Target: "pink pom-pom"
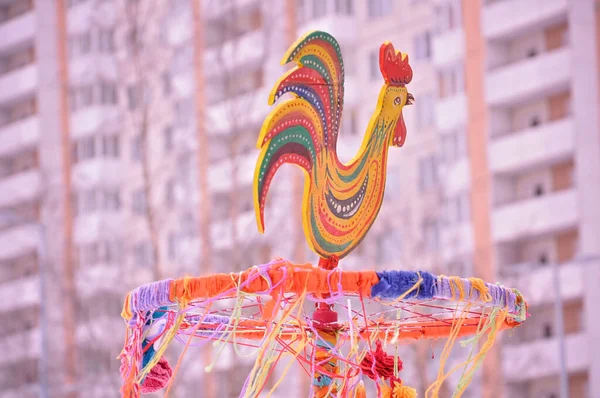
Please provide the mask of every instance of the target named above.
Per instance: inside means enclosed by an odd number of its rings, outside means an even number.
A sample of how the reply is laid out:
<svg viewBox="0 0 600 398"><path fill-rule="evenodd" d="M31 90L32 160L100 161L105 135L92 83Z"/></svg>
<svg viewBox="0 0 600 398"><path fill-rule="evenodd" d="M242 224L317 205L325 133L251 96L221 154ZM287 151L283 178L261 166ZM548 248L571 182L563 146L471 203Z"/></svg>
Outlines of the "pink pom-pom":
<svg viewBox="0 0 600 398"><path fill-rule="evenodd" d="M161 357L158 363L152 368L150 372L145 378L142 384L141 393L149 393L157 391L165 387L168 383L172 376L172 369L169 364L167 360L163 357Z"/></svg>

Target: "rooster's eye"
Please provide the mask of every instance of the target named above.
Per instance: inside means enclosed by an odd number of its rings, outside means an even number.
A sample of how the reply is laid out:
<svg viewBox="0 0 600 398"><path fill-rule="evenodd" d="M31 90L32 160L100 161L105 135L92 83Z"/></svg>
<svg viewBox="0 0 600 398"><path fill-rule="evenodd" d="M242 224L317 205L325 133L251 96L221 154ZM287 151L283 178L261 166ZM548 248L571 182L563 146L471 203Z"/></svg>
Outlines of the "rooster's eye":
<svg viewBox="0 0 600 398"><path fill-rule="evenodd" d="M394 105L396 106L400 105L401 101L401 98L400 97L396 97L394 100Z"/></svg>

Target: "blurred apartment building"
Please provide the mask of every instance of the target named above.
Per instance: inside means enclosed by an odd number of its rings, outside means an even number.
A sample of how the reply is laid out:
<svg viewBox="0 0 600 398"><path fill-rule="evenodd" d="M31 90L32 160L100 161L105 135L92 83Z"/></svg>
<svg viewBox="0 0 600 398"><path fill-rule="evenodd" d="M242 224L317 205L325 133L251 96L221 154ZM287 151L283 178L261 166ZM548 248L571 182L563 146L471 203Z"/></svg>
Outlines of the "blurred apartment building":
<svg viewBox="0 0 600 398"><path fill-rule="evenodd" d="M446 220L442 233L442 256L448 265L469 265L476 275L519 288L529 302L530 320L511 337L503 336L503 348L496 362L489 363L484 372L504 376L504 396L543 397L559 397L559 345L554 306L558 294L553 283L553 269L559 274L563 316L570 397L600 397L598 350L599 325L593 304L598 298L600 221L597 204L599 192L595 189L600 170L598 58L599 11L597 2L589 0L463 1L439 0L435 2L437 18L432 62L439 76L436 118L442 150Z"/></svg>
<svg viewBox="0 0 600 398"><path fill-rule="evenodd" d="M381 216L363 245L345 261L346 268L401 267L464 275L471 274L517 286L529 300L534 317L505 342L500 357L486 368L504 375L505 396L558 397L558 346L554 321L551 263L560 264L571 397L600 396L599 330L590 303L599 295L591 287L600 275L595 246L600 222L595 181L600 173L596 20L592 0L417 1L411 0L197 1L148 2L129 0L0 0L0 320L0 398L36 396L46 370L52 396L65 397L70 391L85 392L85 396L114 396L119 384L117 354L122 342L121 302L125 291L161 276L236 271L279 255L301 261L313 261L290 214L299 211L292 173L285 171L273 181L266 236L256 234L251 192L257 131L268 110L266 103L270 89L284 70L278 63L291 41L309 29L329 30L341 43L346 73L344 120L338 146L341 160L349 160L358 149L382 83L378 65L378 48L384 40L392 41L397 49L409 53L415 76L410 86L417 104L404 110L409 135L405 147L390 150L388 184ZM226 351L212 373L204 374L205 363L196 358L181 375L181 395L206 382L218 387L221 396L236 397L247 372L231 366L249 367ZM289 375L290 384L304 397L306 378ZM69 288L77 292L76 306L66 299ZM416 379L419 369L405 370L405 379ZM48 349L42 350L41 335L48 336Z"/></svg>

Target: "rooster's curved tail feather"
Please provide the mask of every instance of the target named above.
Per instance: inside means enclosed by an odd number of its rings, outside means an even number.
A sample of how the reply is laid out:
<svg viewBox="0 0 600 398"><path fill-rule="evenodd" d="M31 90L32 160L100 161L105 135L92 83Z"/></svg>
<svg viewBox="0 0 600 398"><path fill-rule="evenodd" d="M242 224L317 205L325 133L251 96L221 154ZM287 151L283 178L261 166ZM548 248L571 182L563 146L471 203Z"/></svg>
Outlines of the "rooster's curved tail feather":
<svg viewBox="0 0 600 398"><path fill-rule="evenodd" d="M253 191L258 228L260 232L264 232L264 208L270 183L279 167L285 163L296 164L305 170L309 179L317 178L316 169L324 166L325 156L337 156L335 152L343 105L343 93L344 70L339 44L330 34L318 30L307 34L290 47L282 63L296 62L296 66L290 70L279 80L270 94L269 103L271 105L287 92L295 96L278 104L269 114L262 126L257 145L261 152L256 166Z"/></svg>

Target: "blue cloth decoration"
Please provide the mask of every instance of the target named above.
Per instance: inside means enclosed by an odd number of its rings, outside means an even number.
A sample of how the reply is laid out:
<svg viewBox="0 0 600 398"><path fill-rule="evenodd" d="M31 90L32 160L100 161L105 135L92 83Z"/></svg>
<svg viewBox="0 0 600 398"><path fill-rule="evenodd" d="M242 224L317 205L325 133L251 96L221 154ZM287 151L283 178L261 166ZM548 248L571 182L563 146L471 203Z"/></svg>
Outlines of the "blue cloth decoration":
<svg viewBox="0 0 600 398"><path fill-rule="evenodd" d="M422 278L421 284L407 295L406 298L428 299L433 298L434 286L436 280L436 276L426 271L415 272L409 271L399 271L394 270L390 271L383 271L377 272L380 281L372 287L371 296L383 299L395 299L401 296L412 288Z"/></svg>

